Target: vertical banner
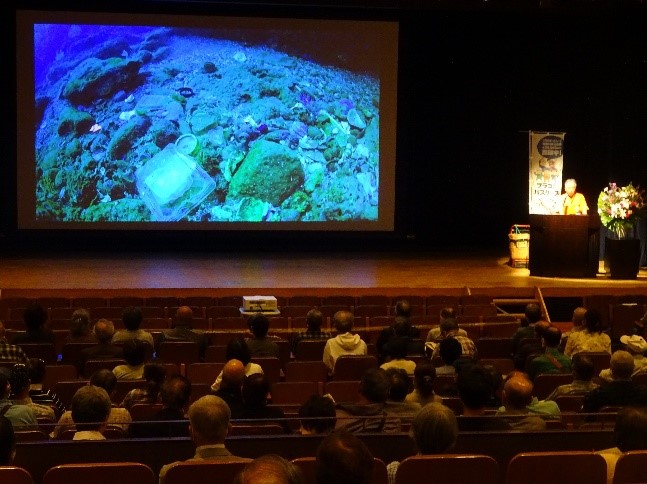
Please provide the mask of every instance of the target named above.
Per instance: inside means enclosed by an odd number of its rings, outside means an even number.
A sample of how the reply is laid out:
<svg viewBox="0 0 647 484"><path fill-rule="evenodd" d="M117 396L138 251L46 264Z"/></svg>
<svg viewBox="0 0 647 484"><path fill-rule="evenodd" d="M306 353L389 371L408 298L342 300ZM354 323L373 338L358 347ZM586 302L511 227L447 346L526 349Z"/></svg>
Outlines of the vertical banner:
<svg viewBox="0 0 647 484"><path fill-rule="evenodd" d="M563 149L565 133L534 132L530 130L529 135L529 214L553 214L558 212L559 195L561 194L563 162Z"/></svg>

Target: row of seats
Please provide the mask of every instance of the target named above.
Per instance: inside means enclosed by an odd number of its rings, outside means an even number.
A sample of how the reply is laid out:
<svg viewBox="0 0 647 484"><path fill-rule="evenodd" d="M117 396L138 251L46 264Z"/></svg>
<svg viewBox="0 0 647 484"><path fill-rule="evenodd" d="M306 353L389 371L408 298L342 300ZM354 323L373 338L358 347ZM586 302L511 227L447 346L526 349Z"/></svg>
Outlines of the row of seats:
<svg viewBox="0 0 647 484"><path fill-rule="evenodd" d="M434 482L454 482L488 484L514 484L523 483L530 484L586 482L590 484L605 484L607 480L607 464L600 455L585 451L519 453L514 456L507 466L504 473L496 460L487 455L459 454L416 456L407 457L399 464L395 477L395 484L408 484L414 482L426 482L432 475ZM42 484L67 484L71 482L136 482L140 484L156 484L157 477L151 468L144 464L135 462L120 462L104 463L95 462L79 464L64 464L48 469L42 480ZM165 484L183 484L187 482L208 482L218 475L218 482L232 483L245 466L245 461L229 462L208 461L199 463L184 462L170 468L165 477ZM642 482L647 474L647 451L629 451L619 458L614 472L613 484ZM0 481L6 484L34 484L32 477L27 470L17 467L0 467ZM291 460L302 472L305 484L316 484L316 457L301 457ZM389 482L386 464L375 457L372 484L385 484Z"/></svg>

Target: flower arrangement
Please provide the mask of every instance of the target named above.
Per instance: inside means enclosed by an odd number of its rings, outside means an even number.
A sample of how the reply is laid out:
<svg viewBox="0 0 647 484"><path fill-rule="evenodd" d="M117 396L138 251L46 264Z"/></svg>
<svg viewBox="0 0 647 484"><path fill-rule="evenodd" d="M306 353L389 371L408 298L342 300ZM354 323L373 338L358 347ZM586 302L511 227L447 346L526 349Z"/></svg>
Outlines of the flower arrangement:
<svg viewBox="0 0 647 484"><path fill-rule="evenodd" d="M600 194L598 198L598 213L600 216L602 224L618 239L626 239L633 229L637 218L645 206L644 190L641 190L639 186L634 186L631 182L626 186L622 187L618 187L616 183L610 183Z"/></svg>

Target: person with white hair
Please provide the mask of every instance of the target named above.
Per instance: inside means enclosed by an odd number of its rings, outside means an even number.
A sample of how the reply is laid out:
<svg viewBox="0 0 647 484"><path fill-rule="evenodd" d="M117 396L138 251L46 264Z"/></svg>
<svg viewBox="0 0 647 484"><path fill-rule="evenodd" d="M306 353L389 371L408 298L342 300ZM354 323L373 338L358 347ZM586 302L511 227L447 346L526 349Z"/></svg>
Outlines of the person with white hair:
<svg viewBox="0 0 647 484"><path fill-rule="evenodd" d="M645 355L647 352L647 342L641 335L622 335L619 341L624 345L624 349L633 356L634 364L632 375L647 372L647 358ZM609 383L613 378L610 368L604 369L599 373L599 378Z"/></svg>

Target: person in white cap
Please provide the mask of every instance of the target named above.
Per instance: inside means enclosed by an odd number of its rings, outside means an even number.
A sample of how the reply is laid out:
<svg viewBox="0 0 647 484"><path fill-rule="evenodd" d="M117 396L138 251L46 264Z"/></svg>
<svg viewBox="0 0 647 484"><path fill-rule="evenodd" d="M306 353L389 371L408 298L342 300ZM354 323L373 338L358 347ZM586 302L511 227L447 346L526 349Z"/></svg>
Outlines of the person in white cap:
<svg viewBox="0 0 647 484"><path fill-rule="evenodd" d="M633 356L634 362L634 368L632 376L638 373L647 372L647 356L644 355L647 353L647 341L642 336L633 334L635 335L624 335L620 337L620 342L625 345L625 350ZM611 369L605 369L600 372L599 377L603 380L608 382L612 380Z"/></svg>

